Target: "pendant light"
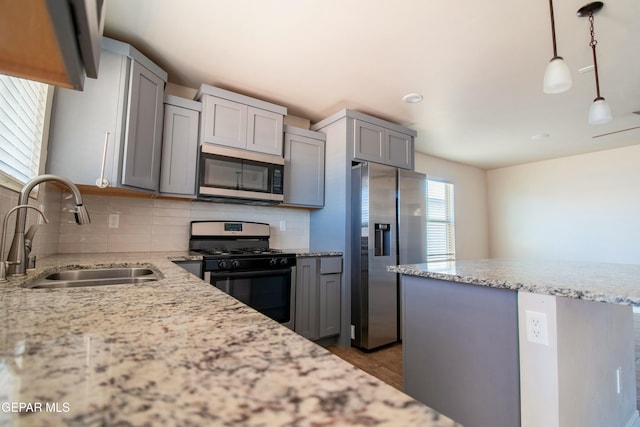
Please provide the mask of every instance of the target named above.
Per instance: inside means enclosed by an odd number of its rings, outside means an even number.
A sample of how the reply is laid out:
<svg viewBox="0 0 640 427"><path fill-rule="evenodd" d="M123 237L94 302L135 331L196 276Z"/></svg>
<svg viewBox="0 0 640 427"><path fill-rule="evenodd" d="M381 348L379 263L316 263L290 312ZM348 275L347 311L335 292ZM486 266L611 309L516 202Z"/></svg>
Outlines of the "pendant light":
<svg viewBox="0 0 640 427"><path fill-rule="evenodd" d="M609 122L612 120L612 114L609 105L604 98L600 94L598 70L596 54L596 48L597 42L594 37L594 14L603 8L603 3L598 1L590 3L584 6L577 11L577 15L580 17L588 17L590 28L590 47L592 48L593 62L595 75L596 91L596 96L590 108L588 118L589 124L601 124Z"/></svg>
<svg viewBox="0 0 640 427"><path fill-rule="evenodd" d="M553 94L563 92L569 89L572 84L570 70L562 57L558 56L557 52L555 28L553 5L552 0L549 0L549 4L551 24L553 49L553 57L547 66L544 77L543 86L544 93Z"/></svg>

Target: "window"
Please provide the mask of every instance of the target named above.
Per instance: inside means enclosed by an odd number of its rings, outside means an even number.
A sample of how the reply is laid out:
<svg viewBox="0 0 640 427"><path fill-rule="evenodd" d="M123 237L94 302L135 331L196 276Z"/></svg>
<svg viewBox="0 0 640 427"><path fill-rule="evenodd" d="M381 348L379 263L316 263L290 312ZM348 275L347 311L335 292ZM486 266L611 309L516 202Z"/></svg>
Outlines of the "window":
<svg viewBox="0 0 640 427"><path fill-rule="evenodd" d="M48 114L51 104L50 87L46 84L0 74L0 185L19 191L23 184L40 173L43 149L43 143L46 139L48 131Z"/></svg>
<svg viewBox="0 0 640 427"><path fill-rule="evenodd" d="M455 233L454 210L454 184L432 179L427 179L427 247L427 261L438 261L455 260Z"/></svg>

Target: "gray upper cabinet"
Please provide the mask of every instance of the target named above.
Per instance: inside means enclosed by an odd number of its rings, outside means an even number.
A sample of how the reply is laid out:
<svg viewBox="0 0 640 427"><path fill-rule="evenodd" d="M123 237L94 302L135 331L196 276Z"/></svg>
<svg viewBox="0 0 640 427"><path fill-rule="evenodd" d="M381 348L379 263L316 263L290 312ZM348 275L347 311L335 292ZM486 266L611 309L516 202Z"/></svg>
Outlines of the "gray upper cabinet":
<svg viewBox="0 0 640 427"><path fill-rule="evenodd" d="M390 122L356 111L348 109L344 109L311 126L311 129L326 133L325 128L339 121L344 136L334 135L343 139L347 152L348 160L373 162L410 170L414 170L414 140L417 135L416 131L394 123Z"/></svg>
<svg viewBox="0 0 640 427"><path fill-rule="evenodd" d="M391 129L385 129L385 141L386 155L384 156L389 165L405 169L414 170L414 137L408 134L395 131Z"/></svg>
<svg viewBox="0 0 640 427"><path fill-rule="evenodd" d="M361 120L354 118L354 130L353 159L359 160L375 162L406 169L413 169L414 153L414 141L411 135Z"/></svg>
<svg viewBox="0 0 640 427"><path fill-rule="evenodd" d="M247 120L248 124L247 131L247 140L246 149L253 151L281 156L283 155L283 115L278 113L249 106L247 109Z"/></svg>
<svg viewBox="0 0 640 427"><path fill-rule="evenodd" d="M247 117L248 113L247 106L239 103L209 95L203 95L201 99L203 105L202 130L202 142L215 144L238 148L246 148L247 124Z"/></svg>
<svg viewBox="0 0 640 427"><path fill-rule="evenodd" d="M324 205L325 154L325 144L326 136L321 133L293 127L285 126L284 143L284 158L285 162L284 183L284 205L299 206L318 208Z"/></svg>
<svg viewBox="0 0 640 427"><path fill-rule="evenodd" d="M180 197L194 198L196 194L196 187L199 121L201 108L201 103L175 96L167 95L164 102L164 122L160 184L160 193Z"/></svg>
<svg viewBox="0 0 640 427"><path fill-rule="evenodd" d="M77 184L120 187L157 192L159 187L163 113L163 93L168 74L130 45L104 37L98 79L86 81L82 92L59 88L55 93L48 150L47 172L66 176Z"/></svg>
<svg viewBox="0 0 640 427"><path fill-rule="evenodd" d="M283 119L288 109L281 106L215 87L203 84L195 98L202 102L201 133L201 142L281 156L283 155Z"/></svg>

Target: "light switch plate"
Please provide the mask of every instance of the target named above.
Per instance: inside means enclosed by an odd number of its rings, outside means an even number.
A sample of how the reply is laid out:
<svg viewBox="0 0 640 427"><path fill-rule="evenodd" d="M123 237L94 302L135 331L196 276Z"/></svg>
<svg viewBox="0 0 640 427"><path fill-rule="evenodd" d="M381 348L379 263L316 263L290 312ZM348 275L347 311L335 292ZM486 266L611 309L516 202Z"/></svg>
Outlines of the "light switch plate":
<svg viewBox="0 0 640 427"><path fill-rule="evenodd" d="M119 214L110 214L109 217L108 227L111 228L119 228Z"/></svg>

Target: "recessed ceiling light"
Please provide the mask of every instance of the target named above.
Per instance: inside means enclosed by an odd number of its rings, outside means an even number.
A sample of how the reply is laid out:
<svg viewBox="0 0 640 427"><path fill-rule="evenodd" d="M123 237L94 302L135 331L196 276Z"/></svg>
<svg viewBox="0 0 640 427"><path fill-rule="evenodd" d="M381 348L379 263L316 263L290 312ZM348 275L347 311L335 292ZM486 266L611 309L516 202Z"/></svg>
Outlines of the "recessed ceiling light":
<svg viewBox="0 0 640 427"><path fill-rule="evenodd" d="M417 93L411 93L406 95L402 98L404 102L411 103L417 103L423 100L423 96Z"/></svg>
<svg viewBox="0 0 640 427"><path fill-rule="evenodd" d="M544 140L545 139L549 138L550 134L546 133L542 133L538 134L531 136L531 140L536 141Z"/></svg>

